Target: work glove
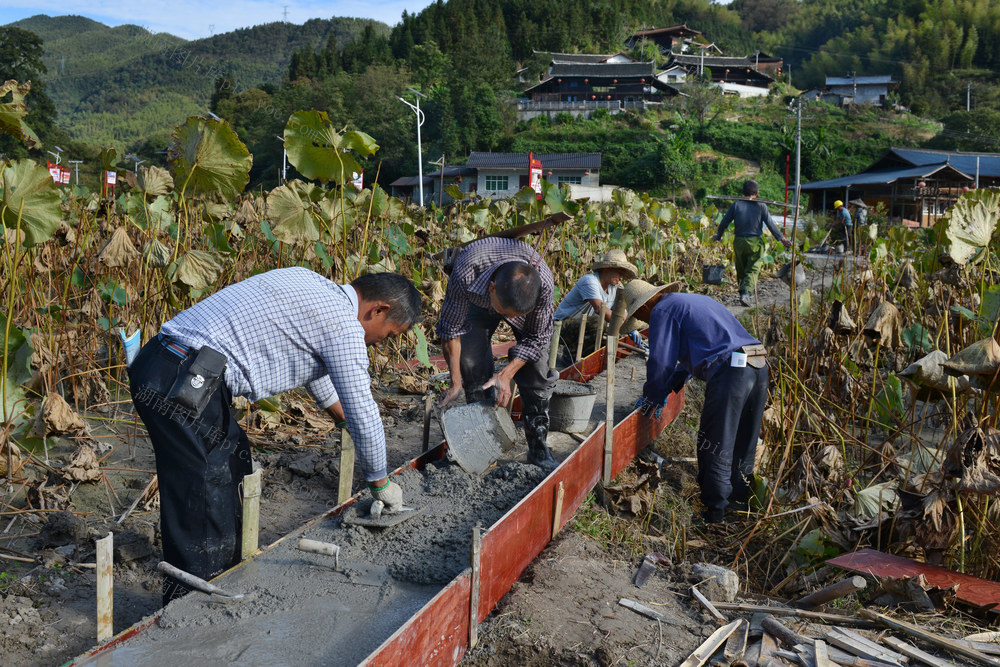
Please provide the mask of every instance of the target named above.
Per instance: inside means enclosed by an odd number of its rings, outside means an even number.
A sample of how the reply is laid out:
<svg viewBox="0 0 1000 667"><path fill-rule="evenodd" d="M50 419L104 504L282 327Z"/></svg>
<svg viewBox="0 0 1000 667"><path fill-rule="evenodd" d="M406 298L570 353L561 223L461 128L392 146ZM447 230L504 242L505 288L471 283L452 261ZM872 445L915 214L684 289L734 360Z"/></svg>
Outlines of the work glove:
<svg viewBox="0 0 1000 667"><path fill-rule="evenodd" d="M647 358L649 354L649 347L646 341L641 334L637 331L633 331L629 333L629 337L634 345L642 350L646 354Z"/></svg>
<svg viewBox="0 0 1000 667"><path fill-rule="evenodd" d="M651 415L655 418L659 418L661 415L663 407L666 403L657 403L643 396L636 400L634 408L640 411L644 415Z"/></svg>
<svg viewBox="0 0 1000 667"><path fill-rule="evenodd" d="M403 495L401 487L390 479L383 487L376 488L369 483L369 488L374 499L384 502L385 511L392 512L399 511L403 505Z"/></svg>

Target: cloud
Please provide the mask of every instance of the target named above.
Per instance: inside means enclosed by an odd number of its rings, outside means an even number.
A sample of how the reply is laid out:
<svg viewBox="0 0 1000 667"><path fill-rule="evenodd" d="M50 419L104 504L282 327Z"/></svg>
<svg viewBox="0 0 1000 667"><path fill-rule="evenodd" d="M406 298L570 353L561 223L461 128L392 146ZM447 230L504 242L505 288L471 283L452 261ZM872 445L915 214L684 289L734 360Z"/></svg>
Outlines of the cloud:
<svg viewBox="0 0 1000 667"><path fill-rule="evenodd" d="M234 2L224 0L208 3L198 0L140 0L136 2L117 3L106 13L95 9L95 2L79 0L6 0L0 12L0 23L8 23L39 14L54 16L69 15L80 15L108 25L135 24L154 32L167 32L186 39L197 39L241 28L283 20L286 6L288 22L299 24L314 18L332 18L331 10L336 12L335 16L370 18L392 25L398 23L404 10L411 13L419 12L433 0L341 0L335 4L310 0L292 0L272 1L254 0Z"/></svg>

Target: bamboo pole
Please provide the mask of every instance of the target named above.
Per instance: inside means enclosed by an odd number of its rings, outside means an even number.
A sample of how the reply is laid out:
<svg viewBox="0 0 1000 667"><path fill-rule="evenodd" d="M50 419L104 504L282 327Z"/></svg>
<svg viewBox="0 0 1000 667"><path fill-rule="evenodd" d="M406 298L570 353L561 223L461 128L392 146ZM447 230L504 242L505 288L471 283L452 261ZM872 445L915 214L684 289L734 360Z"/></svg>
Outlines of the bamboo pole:
<svg viewBox="0 0 1000 667"><path fill-rule="evenodd" d="M342 429L341 452L338 493L338 504L341 504L351 497L354 472L355 456L354 443L347 429Z"/></svg>
<svg viewBox="0 0 1000 667"><path fill-rule="evenodd" d="M244 560L248 558L258 550L259 534L260 499L261 495L261 469L243 477L242 538L241 556Z"/></svg>
<svg viewBox="0 0 1000 667"><path fill-rule="evenodd" d="M598 352L602 346L603 342L603 335L607 318L606 314L607 310L607 306L602 301L602 305L598 315L597 332L594 345L593 352Z"/></svg>
<svg viewBox="0 0 1000 667"><path fill-rule="evenodd" d="M954 653L992 667L1000 667L1000 661L990 657L957 641L946 638L900 620L866 609L861 609L860 616L875 621L892 629L904 632L912 636Z"/></svg>
<svg viewBox="0 0 1000 667"><path fill-rule="evenodd" d="M557 319L554 324L552 337L550 341L549 358L549 369L555 369L558 357L558 352L562 326L562 321Z"/></svg>
<svg viewBox="0 0 1000 667"><path fill-rule="evenodd" d="M473 531L473 535L470 560L472 569L469 618L469 649L474 649L478 642L478 614L480 593L479 589L480 585L481 569L480 557L481 549L481 525L477 524Z"/></svg>
<svg viewBox="0 0 1000 667"><path fill-rule="evenodd" d="M557 487L554 500L554 508L552 530L552 538L554 539L561 525L561 517L565 491L564 482L560 481Z"/></svg>
<svg viewBox="0 0 1000 667"><path fill-rule="evenodd" d="M793 606L804 609L812 609L825 603L845 596L863 590L867 585L865 578L859 575L856 575L837 582L803 597L793 603Z"/></svg>
<svg viewBox="0 0 1000 667"><path fill-rule="evenodd" d="M579 328L576 352L574 359L575 361L579 361L582 357L586 327L588 316L586 312L581 317Z"/></svg>
<svg viewBox="0 0 1000 667"><path fill-rule="evenodd" d="M614 392L615 364L617 352L618 334L624 320L626 305L625 299L617 299L613 308L612 317L607 346L606 371L607 382L606 399L606 419L603 470L602 480L605 485L609 485L611 481L613 433L615 423L614 414Z"/></svg>
<svg viewBox="0 0 1000 667"><path fill-rule="evenodd" d="M107 536L96 541L97 611L97 641L100 645L114 636L113 627L113 534L109 532Z"/></svg>

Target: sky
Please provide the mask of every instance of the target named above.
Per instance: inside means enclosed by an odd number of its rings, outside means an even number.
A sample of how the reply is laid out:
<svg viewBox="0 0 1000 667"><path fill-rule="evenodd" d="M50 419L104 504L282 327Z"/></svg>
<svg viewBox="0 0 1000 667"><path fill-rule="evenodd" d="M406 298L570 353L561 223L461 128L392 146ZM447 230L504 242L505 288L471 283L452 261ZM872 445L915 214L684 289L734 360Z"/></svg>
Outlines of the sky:
<svg viewBox="0 0 1000 667"><path fill-rule="evenodd" d="M335 2L311 0L251 0L247 1L215 0L209 3L202 0L135 0L131 2L97 3L92 0L4 0L0 5L0 26L39 14L52 16L80 15L108 25L135 24L154 32L165 32L190 40L202 38L240 28L283 20L286 9L288 22L299 24L314 18L349 17L372 18L392 26L398 23L404 10L414 14L431 4L434 0L339 0Z"/></svg>

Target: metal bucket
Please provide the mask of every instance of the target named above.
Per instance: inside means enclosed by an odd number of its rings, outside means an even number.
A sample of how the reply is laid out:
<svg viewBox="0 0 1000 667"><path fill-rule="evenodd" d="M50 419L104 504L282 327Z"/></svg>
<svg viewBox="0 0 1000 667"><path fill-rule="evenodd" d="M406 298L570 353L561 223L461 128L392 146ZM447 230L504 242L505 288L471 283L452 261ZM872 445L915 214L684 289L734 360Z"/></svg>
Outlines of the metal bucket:
<svg viewBox="0 0 1000 667"><path fill-rule="evenodd" d="M594 385L566 380L558 380L549 405L550 430L574 433L588 433L593 408L596 400L597 389Z"/></svg>
<svg viewBox="0 0 1000 667"><path fill-rule="evenodd" d="M725 265L703 265L702 275L704 283L717 285L722 284L725 271Z"/></svg>

